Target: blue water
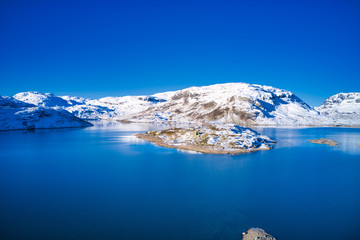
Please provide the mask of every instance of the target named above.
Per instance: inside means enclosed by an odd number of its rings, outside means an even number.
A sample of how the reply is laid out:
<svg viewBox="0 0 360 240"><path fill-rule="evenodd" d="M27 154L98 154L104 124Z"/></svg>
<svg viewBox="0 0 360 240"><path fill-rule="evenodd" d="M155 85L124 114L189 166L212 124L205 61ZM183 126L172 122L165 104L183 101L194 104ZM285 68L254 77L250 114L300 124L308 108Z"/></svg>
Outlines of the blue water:
<svg viewBox="0 0 360 240"><path fill-rule="evenodd" d="M0 239L183 239L242 239L241 233L251 227L261 227L279 239L297 240L310 239L360 239L360 147L360 129L337 128L281 129L257 129L279 141L273 150L233 156L223 155L193 154L159 147L131 138L132 133L146 130L152 126L138 125L117 125L108 127L92 127L84 129L74 129L0 132ZM325 137L340 141L340 147L312 144L306 139Z"/></svg>

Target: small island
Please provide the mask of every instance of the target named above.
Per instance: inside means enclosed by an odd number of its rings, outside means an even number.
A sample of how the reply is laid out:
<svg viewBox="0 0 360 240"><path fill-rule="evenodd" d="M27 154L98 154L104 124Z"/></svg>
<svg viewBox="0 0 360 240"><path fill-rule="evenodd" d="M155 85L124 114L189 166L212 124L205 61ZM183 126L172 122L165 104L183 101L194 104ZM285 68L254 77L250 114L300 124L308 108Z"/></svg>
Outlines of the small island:
<svg viewBox="0 0 360 240"><path fill-rule="evenodd" d="M138 138L152 142L157 145L164 147L193 151L204 153L219 154L235 154L258 151L259 150L269 150L276 141L273 140L266 136L262 135L251 129L232 124L225 124L223 125L211 125L189 128L173 128L165 130L153 131L134 135Z"/></svg>
<svg viewBox="0 0 360 240"><path fill-rule="evenodd" d="M323 138L320 139L318 139L308 140L312 143L319 144L326 144L330 146L337 146L340 144L334 140L327 139Z"/></svg>
<svg viewBox="0 0 360 240"><path fill-rule="evenodd" d="M275 238L269 234L264 231L263 229L259 228L252 228L248 230L247 233L243 233L243 240L276 240L276 238Z"/></svg>

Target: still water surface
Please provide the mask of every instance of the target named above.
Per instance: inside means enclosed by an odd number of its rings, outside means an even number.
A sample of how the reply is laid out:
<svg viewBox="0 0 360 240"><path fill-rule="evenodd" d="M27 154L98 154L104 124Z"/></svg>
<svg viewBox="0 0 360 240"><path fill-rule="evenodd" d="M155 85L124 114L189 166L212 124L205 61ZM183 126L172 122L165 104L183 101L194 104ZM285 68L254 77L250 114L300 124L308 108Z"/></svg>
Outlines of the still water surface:
<svg viewBox="0 0 360 240"><path fill-rule="evenodd" d="M360 239L360 147L360 129L340 128L279 129L269 128L257 130L279 141L273 150L233 156L223 155L196 154L158 147L131 137L134 133L152 129L157 126L136 125L97 126L83 129L74 129L0 132L0 239L143 239L241 239L241 233L251 227L261 227L279 239L295 240L312 239ZM338 140L340 147L332 147L310 143L306 139L322 137Z"/></svg>

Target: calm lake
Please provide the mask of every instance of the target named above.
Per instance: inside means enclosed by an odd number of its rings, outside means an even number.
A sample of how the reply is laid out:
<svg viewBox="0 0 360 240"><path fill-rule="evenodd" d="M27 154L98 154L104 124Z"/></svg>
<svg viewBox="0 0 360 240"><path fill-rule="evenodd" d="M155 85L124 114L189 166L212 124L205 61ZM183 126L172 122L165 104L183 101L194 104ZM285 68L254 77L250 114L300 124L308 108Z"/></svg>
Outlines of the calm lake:
<svg viewBox="0 0 360 240"><path fill-rule="evenodd" d="M273 150L237 155L220 155L198 154L163 148L135 139L132 134L153 129L158 126L134 124L115 124L108 126L98 126L82 129L73 129L0 132L0 239L7 239L161 239L173 240L196 239L242 239L241 233L252 227L260 227L281 240L326 239L360 239L360 146L360 129L342 128L310 128L298 129L266 128L257 130L278 141ZM310 143L308 139L324 137L338 141L341 146L335 147Z"/></svg>

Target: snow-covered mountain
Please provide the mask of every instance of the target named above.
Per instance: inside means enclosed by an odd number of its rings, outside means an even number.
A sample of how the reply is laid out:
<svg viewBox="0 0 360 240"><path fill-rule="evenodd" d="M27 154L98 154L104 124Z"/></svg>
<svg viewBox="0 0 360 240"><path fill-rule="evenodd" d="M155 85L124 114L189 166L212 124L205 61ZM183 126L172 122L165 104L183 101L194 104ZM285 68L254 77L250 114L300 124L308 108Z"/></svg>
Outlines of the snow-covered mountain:
<svg viewBox="0 0 360 240"><path fill-rule="evenodd" d="M328 125L333 121L322 115L299 98L289 91L284 90L272 87L253 84L239 83L229 83L227 84L219 84L202 87L193 87L177 91L171 93L168 101L151 106L144 111L131 117L130 120L135 121L154 121L193 122L200 122L204 123L209 122L232 123L240 125L257 125L280 126L322 125Z"/></svg>
<svg viewBox="0 0 360 240"><path fill-rule="evenodd" d="M32 91L34 92L22 92L17 94L12 97L16 99L18 99L17 100L32 104L33 104L40 107L58 107L56 106L63 107L71 106L70 105L67 101L60 97L58 97L51 93L44 93L38 92Z"/></svg>
<svg viewBox="0 0 360 240"><path fill-rule="evenodd" d="M82 119L107 120L119 120L139 122L184 123L231 123L240 125L281 126L326 126L336 124L350 125L359 124L359 93L339 94L328 99L321 107L314 109L289 91L267 86L243 83L228 83L226 84L219 84L202 87L193 87L177 91L159 93L149 96L106 97L98 99L93 99L70 96L56 96L50 93L30 92L19 93L13 97L17 100L38 106L65 110Z"/></svg>
<svg viewBox="0 0 360 240"><path fill-rule="evenodd" d="M101 98L97 100L91 100L86 102L87 106L100 107L108 109L108 115L103 112L99 112L97 119L110 119L125 120L130 117L134 114L142 112L151 106L167 101L154 96L125 96L123 97L107 97ZM82 116L75 113L75 115L80 117ZM73 112L71 109L67 109L68 111Z"/></svg>
<svg viewBox="0 0 360 240"><path fill-rule="evenodd" d="M87 120L122 120L128 118L134 114L139 113L147 109L149 106L166 101L165 100L155 96L136 96L114 97L106 97L98 99L93 99L70 96L56 96L50 93L32 92L23 92L13 95L15 99L38 106L47 107L51 107L57 109L64 109L78 117Z"/></svg>
<svg viewBox="0 0 360 240"><path fill-rule="evenodd" d="M350 93L340 93L332 96L326 99L324 103L319 107L316 108L320 113L331 118L335 120L335 124L344 125L360 125L360 92L354 92Z"/></svg>
<svg viewBox="0 0 360 240"><path fill-rule="evenodd" d="M49 108L41 107L37 107L32 104L23 102L12 97L0 96L0 130L30 129L43 128L53 128L76 127L81 127L90 126L91 124L81 119L76 117L70 113L64 110L57 110Z"/></svg>

